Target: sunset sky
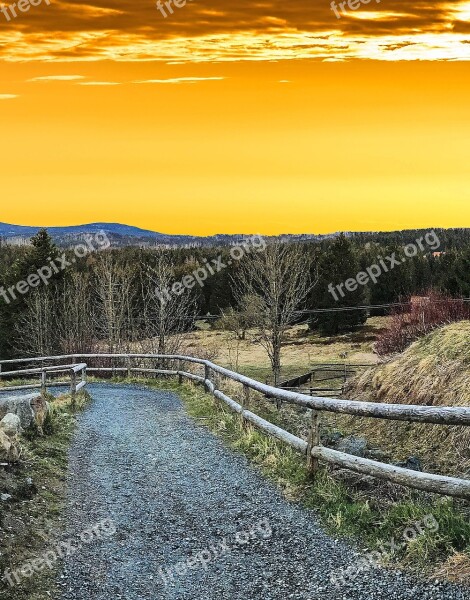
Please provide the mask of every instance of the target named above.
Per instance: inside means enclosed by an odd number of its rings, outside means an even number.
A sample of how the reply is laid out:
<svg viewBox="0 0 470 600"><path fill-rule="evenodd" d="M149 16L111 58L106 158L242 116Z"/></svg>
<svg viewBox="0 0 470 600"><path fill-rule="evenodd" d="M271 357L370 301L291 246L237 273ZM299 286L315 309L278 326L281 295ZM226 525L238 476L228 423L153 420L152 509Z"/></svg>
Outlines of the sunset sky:
<svg viewBox="0 0 470 600"><path fill-rule="evenodd" d="M120 222L168 233L323 233L340 230L384 230L434 226L470 226L470 1L374 0L336 18L328 0L192 0L165 18L152 0L91 0L87 2L47 0L14 17L0 12L0 52L1 202L0 221L27 225L61 225L100 221Z"/></svg>

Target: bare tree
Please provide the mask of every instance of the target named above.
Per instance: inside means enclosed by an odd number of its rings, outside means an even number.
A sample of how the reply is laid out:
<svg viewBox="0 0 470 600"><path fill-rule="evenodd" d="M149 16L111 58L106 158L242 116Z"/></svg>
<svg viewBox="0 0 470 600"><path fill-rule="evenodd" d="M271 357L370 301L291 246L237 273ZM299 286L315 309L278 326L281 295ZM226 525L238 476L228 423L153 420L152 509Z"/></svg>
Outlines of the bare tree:
<svg viewBox="0 0 470 600"><path fill-rule="evenodd" d="M145 342L142 342L143 350L154 353L163 354L175 354L180 351L185 333L191 329L196 313L197 304L195 294L182 286L179 294L173 293L171 289L176 280L174 265L169 255L164 251L159 251L154 266L147 268L146 279L143 283Z"/></svg>
<svg viewBox="0 0 470 600"><path fill-rule="evenodd" d="M111 252L103 252L97 259L95 267L95 291L97 298L97 308L94 315L95 319L94 325L101 338L106 340L109 352L129 350L131 342L134 340L136 327L135 310L135 300L137 289L135 284L134 275L130 266L118 263Z"/></svg>
<svg viewBox="0 0 470 600"><path fill-rule="evenodd" d="M91 277L89 273L73 272L64 283L64 287L60 302L60 311L57 324L61 348L61 352L68 354L91 352L96 338L95 333L93 315L95 306L93 301Z"/></svg>
<svg viewBox="0 0 470 600"><path fill-rule="evenodd" d="M56 299L51 290L44 288L39 288L30 293L25 303L25 309L21 316L15 325L15 329L17 334L17 341L16 350L23 356L48 356L56 353L56 344L57 340L56 331L56 322L57 304Z"/></svg>
<svg viewBox="0 0 470 600"><path fill-rule="evenodd" d="M281 368L281 348L287 330L295 321L296 312L302 305L313 286L306 257L302 247L276 241L269 244L263 252L249 254L241 261L233 279L234 294L240 306L244 307L249 297L250 311L254 316L260 342L268 354L274 378L274 385L279 385Z"/></svg>
<svg viewBox="0 0 470 600"><path fill-rule="evenodd" d="M216 323L217 328L229 334L226 341L229 363L230 368L235 371L239 371L239 362L242 344L246 339L247 334L249 330L257 326L257 298L246 295L241 298L237 310L231 307L224 311Z"/></svg>

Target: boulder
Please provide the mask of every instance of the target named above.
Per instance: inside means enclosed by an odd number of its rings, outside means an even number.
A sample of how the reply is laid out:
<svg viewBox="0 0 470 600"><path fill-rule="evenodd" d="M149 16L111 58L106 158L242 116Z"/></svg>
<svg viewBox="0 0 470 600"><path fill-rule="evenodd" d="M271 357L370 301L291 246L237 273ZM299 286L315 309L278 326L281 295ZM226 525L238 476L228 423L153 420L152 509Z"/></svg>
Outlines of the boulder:
<svg viewBox="0 0 470 600"><path fill-rule="evenodd" d="M0 398L0 419L2 419L9 413L13 413L19 417L21 426L24 430L35 426L41 429L47 414L48 407L46 402L40 393L38 393L21 396L8 396Z"/></svg>
<svg viewBox="0 0 470 600"><path fill-rule="evenodd" d="M341 452L355 456L364 457L366 453L367 447L367 441L363 438L351 436L342 439L336 444L335 449Z"/></svg>
<svg viewBox="0 0 470 600"><path fill-rule="evenodd" d="M0 429L9 437L16 437L22 433L21 421L18 415L11 413L7 413L0 422Z"/></svg>
<svg viewBox="0 0 470 600"><path fill-rule="evenodd" d="M4 431L0 428L0 461L13 462L18 461L21 455L21 449L17 440L13 438L8 437Z"/></svg>

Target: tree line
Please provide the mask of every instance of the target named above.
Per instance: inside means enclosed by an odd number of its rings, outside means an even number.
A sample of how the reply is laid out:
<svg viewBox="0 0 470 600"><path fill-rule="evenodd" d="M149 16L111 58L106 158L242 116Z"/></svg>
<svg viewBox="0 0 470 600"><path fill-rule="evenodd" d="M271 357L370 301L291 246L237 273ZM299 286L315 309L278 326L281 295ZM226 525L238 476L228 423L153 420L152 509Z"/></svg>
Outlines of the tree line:
<svg viewBox="0 0 470 600"><path fill-rule="evenodd" d="M432 288L455 297L470 296L470 235L468 230L435 230L440 240L439 253L427 248L387 272L383 272L378 279L335 299L328 289L329 284L336 285L349 279L384 257L402 253L403 247L419 238L420 231L371 234L342 235L319 242L290 243L270 242L264 251L250 254L238 261L230 261L229 247L162 250L158 249L126 248L102 250L73 260L68 268L53 275L46 285L41 285L9 302L0 299L0 353L2 357L88 352L98 349L111 352L138 349L148 352L172 353L178 351L185 333L193 327L196 316L219 315L242 335L246 327L257 327L260 332L259 339L268 353L274 373L279 372L281 345L286 328L299 319L298 311L336 308L395 302ZM65 252L54 244L47 231L42 230L32 240L32 245L27 247L0 247L0 285L7 289ZM365 310L317 313L306 316L311 329L330 334L360 326L368 318ZM167 289L203 264L222 257L225 267L191 289L179 294L171 294L163 303L158 290ZM71 256L71 250L65 250L66 256Z"/></svg>

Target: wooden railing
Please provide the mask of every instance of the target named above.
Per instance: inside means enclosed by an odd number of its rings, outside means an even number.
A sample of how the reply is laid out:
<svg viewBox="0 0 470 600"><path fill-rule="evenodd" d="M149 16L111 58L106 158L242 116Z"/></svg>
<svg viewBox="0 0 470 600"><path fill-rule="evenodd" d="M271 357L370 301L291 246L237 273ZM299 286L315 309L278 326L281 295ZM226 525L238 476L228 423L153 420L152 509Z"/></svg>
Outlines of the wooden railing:
<svg viewBox="0 0 470 600"><path fill-rule="evenodd" d="M22 380L38 374L39 378L35 383L22 385L1 385L0 392L10 392L15 391L40 389L44 394L48 387L68 387L72 398L72 404L75 403L76 394L87 384L87 367L86 363L60 365L54 366L45 366L33 368L3 371L3 365L8 364L13 364L14 361L0 361L0 379ZM48 376L58 375L65 373L69 374L69 381L62 381L54 379L48 379ZM39 362L39 359L29 359L28 362Z"/></svg>
<svg viewBox="0 0 470 600"><path fill-rule="evenodd" d="M466 426L470 426L470 407L436 407L353 401L307 395L277 388L267 385L203 359L180 355L136 354L82 354L7 361L0 361L0 369L3 365L72 360L70 361L105 359L114 360L119 359L125 362L124 367L90 367L83 363L71 367L92 373L121 374L128 377L134 374L178 376L180 384L184 378L203 384L206 390L240 416L243 423L250 423L268 435L280 440L306 456L308 470L314 475L318 468L319 461L338 466L355 472L421 490L470 500L470 480L420 472L340 452L321 445L319 425L321 411L361 417L420 423ZM251 411L251 389L267 397L306 408L311 410L311 422L308 440L303 439L269 422ZM218 388L217 379L223 377L243 385L242 402L237 402ZM183 369L185 363L200 365L203 369L200 375ZM132 361L154 361L159 368L150 368L142 366L132 366ZM32 372L48 372L56 367L43 367L39 369L28 369ZM170 363L174 368L162 368L162 363ZM19 371L7 373L17 375Z"/></svg>

